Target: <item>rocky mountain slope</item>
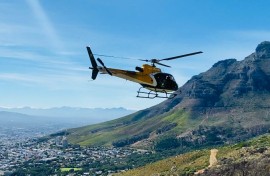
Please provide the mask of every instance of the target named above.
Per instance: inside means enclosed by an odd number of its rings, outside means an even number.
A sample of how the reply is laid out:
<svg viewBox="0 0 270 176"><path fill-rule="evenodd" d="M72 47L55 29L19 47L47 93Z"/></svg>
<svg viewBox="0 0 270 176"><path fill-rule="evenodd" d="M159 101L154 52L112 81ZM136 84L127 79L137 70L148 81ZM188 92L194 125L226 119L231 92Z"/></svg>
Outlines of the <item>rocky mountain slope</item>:
<svg viewBox="0 0 270 176"><path fill-rule="evenodd" d="M240 62L235 59L229 59L220 61L215 64L207 71L198 75L194 76L176 92L177 96L150 108L140 111L128 116L96 125L87 126L70 130L68 138L70 142L82 145L112 145L119 147L130 145L134 147L149 147L154 146L158 150L162 150L168 148L203 146L215 145L234 142L250 138L257 135L265 133L269 130L270 124L270 42L263 42L257 46L256 51Z"/></svg>

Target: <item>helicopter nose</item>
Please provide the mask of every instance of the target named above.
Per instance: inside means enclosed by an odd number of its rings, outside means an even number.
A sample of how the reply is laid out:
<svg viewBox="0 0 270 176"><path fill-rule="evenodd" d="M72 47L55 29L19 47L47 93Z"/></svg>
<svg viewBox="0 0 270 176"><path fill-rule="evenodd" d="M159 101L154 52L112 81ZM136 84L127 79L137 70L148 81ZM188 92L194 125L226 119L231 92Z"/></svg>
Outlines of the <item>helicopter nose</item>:
<svg viewBox="0 0 270 176"><path fill-rule="evenodd" d="M176 82L173 81L171 82L169 88L170 86L170 90L174 91L178 90L178 86Z"/></svg>

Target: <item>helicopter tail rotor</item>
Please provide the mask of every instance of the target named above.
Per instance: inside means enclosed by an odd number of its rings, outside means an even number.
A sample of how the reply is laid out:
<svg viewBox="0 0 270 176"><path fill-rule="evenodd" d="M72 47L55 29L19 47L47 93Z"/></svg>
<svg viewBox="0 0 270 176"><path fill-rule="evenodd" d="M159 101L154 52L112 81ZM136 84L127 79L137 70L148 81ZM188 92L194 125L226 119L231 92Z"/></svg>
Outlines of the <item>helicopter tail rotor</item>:
<svg viewBox="0 0 270 176"><path fill-rule="evenodd" d="M98 70L96 61L91 50L89 46L85 47L87 48L88 53L90 60L90 61L92 65L93 66L88 68L91 69L92 69L92 79L95 80L98 74L99 70Z"/></svg>
<svg viewBox="0 0 270 176"><path fill-rule="evenodd" d="M104 68L107 72L108 74L112 76L112 75L111 71L107 68L100 58L97 58L97 60Z"/></svg>

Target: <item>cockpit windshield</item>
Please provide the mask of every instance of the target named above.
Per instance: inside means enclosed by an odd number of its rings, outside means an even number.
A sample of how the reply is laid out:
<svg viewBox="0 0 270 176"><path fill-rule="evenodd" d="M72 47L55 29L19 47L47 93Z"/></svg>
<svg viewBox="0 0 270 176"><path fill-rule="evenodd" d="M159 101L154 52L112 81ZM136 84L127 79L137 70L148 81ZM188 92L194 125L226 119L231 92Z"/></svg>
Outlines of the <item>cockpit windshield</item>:
<svg viewBox="0 0 270 176"><path fill-rule="evenodd" d="M155 78L157 82L157 87L161 89L172 90L177 90L178 87L173 76L169 74L165 73L158 73L154 75Z"/></svg>
<svg viewBox="0 0 270 176"><path fill-rule="evenodd" d="M166 79L169 79L173 81L175 81L174 77L171 75L166 76L169 77Z"/></svg>

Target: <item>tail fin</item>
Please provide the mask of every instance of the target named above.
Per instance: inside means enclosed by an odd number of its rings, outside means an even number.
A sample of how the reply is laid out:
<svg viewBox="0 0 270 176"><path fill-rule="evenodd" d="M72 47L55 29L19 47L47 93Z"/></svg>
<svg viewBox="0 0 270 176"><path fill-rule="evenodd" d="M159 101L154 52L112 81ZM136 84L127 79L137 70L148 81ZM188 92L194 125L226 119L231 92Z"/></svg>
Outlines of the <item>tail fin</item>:
<svg viewBox="0 0 270 176"><path fill-rule="evenodd" d="M97 68L97 64L92 52L89 46L85 47L87 48L88 54L92 65L93 66L88 68L92 69L92 79L95 80L99 71Z"/></svg>

